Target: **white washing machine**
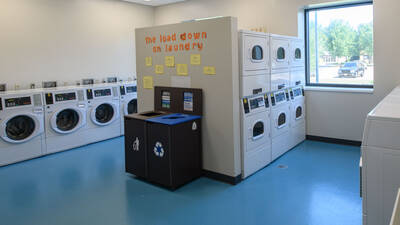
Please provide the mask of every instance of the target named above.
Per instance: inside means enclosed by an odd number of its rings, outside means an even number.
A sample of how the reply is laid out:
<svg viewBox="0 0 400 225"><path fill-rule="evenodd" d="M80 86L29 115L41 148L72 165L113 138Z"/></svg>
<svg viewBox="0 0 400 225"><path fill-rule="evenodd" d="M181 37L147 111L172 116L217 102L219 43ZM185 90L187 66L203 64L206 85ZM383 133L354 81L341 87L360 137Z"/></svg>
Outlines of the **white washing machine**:
<svg viewBox="0 0 400 225"><path fill-rule="evenodd" d="M287 89L277 91L270 94L271 102L271 124L272 160L276 159L285 153L290 149L290 107L291 103L289 99L289 94Z"/></svg>
<svg viewBox="0 0 400 225"><path fill-rule="evenodd" d="M240 92L242 97L267 92L270 90L270 68L269 63L270 59L269 40L269 35L265 33L241 30L239 33L239 51L240 71L241 83L240 88Z"/></svg>
<svg viewBox="0 0 400 225"><path fill-rule="evenodd" d="M281 69L284 68L288 69L289 68L290 60L290 47L289 49L290 41L294 38L292 37L285 36L274 34L270 34L270 38L271 64L271 70Z"/></svg>
<svg viewBox="0 0 400 225"><path fill-rule="evenodd" d="M305 140L306 133L305 106L305 100L303 86L295 86L290 89L291 105L291 119L290 123L291 141L290 148L292 148L299 144Z"/></svg>
<svg viewBox="0 0 400 225"><path fill-rule="evenodd" d="M290 41L290 59L289 57L290 62L289 63L291 67L305 67L305 50L304 45L305 47L304 40L302 39L297 37L293 37Z"/></svg>
<svg viewBox="0 0 400 225"><path fill-rule="evenodd" d="M87 116L88 122L88 129L89 133L87 139L92 143L112 138L117 137L121 135L120 108L120 99L118 89L119 88L117 83L113 84L100 84L89 87L86 87L86 94L88 106Z"/></svg>
<svg viewBox="0 0 400 225"><path fill-rule="evenodd" d="M242 99L241 122L241 140L242 146L241 150L242 156L242 178L245 178L266 166L271 162L271 140L270 131L271 127L270 122L270 112L268 96L267 94L263 95L258 95L250 97L246 97Z"/></svg>
<svg viewBox="0 0 400 225"><path fill-rule="evenodd" d="M305 82L305 75L306 77L305 71L305 67L292 67L290 70L290 85L291 87L299 85L306 85Z"/></svg>
<svg viewBox="0 0 400 225"><path fill-rule="evenodd" d="M39 91L16 91L0 93L0 165L2 166L29 159L41 156L45 150L44 123L44 117L42 95Z"/></svg>
<svg viewBox="0 0 400 225"><path fill-rule="evenodd" d="M120 113L121 135L124 135L124 116L130 114L136 113L138 112L137 107L137 83L136 81L133 81L129 82L121 83L119 87L120 93Z"/></svg>
<svg viewBox="0 0 400 225"><path fill-rule="evenodd" d="M46 145L46 154L50 154L71 149L77 147L84 145L89 144L86 136L87 134L87 105L84 94L84 89L80 87L59 87L61 88L43 89L44 100L45 104L45 123Z"/></svg>

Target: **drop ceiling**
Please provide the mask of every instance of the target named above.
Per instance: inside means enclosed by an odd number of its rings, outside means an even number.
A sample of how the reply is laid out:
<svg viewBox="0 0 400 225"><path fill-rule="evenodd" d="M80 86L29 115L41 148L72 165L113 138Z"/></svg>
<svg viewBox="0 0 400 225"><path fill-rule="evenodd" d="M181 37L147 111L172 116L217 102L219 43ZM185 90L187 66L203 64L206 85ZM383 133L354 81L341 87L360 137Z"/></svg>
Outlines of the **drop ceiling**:
<svg viewBox="0 0 400 225"><path fill-rule="evenodd" d="M151 6L158 6L170 4L174 3L183 2L186 0L122 0L125 1L140 4Z"/></svg>

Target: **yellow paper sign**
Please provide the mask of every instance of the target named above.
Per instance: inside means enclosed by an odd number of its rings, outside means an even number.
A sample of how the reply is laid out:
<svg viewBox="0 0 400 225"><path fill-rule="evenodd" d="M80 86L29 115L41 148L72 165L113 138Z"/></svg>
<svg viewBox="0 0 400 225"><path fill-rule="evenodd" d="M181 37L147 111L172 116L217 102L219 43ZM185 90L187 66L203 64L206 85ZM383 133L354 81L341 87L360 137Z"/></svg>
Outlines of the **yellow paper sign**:
<svg viewBox="0 0 400 225"><path fill-rule="evenodd" d="M146 65L147 67L151 67L152 65L152 57L150 56L145 58Z"/></svg>
<svg viewBox="0 0 400 225"><path fill-rule="evenodd" d="M165 65L168 67L175 67L175 60L174 56L165 56Z"/></svg>
<svg viewBox="0 0 400 225"><path fill-rule="evenodd" d="M200 65L201 63L201 55L199 54L191 54L191 65Z"/></svg>
<svg viewBox="0 0 400 225"><path fill-rule="evenodd" d="M214 66L205 66L203 69L203 73L207 75L214 75L216 74L216 70Z"/></svg>
<svg viewBox="0 0 400 225"><path fill-rule="evenodd" d="M177 74L183 76L187 76L188 74L188 65L186 64L177 64Z"/></svg>
<svg viewBox="0 0 400 225"><path fill-rule="evenodd" d="M153 77L151 76L144 76L143 79L143 87L146 89L153 89Z"/></svg>
<svg viewBox="0 0 400 225"><path fill-rule="evenodd" d="M155 73L158 74L164 74L164 66L162 65L156 65L155 68Z"/></svg>

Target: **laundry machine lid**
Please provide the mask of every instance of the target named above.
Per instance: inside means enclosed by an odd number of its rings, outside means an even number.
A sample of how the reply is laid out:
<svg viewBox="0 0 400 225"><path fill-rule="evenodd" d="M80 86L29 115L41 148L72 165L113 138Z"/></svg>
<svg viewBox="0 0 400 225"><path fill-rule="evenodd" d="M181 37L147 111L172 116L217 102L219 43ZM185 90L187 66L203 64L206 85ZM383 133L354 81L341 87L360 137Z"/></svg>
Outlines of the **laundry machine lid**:
<svg viewBox="0 0 400 225"><path fill-rule="evenodd" d="M42 129L42 125L39 120L35 115L31 114L17 114L10 117L4 120L1 126L1 138L5 141L11 143L22 143L28 141L38 135Z"/></svg>
<svg viewBox="0 0 400 225"><path fill-rule="evenodd" d="M94 106L91 112L91 118L92 122L100 126L105 126L111 124L118 117L119 111L117 107L114 103L104 102Z"/></svg>
<svg viewBox="0 0 400 225"><path fill-rule="evenodd" d="M50 124L51 124L52 129L58 133L63 134L67 134L75 132L78 129L83 126L85 120L85 116L82 110L74 108L64 108L55 112L51 118Z"/></svg>

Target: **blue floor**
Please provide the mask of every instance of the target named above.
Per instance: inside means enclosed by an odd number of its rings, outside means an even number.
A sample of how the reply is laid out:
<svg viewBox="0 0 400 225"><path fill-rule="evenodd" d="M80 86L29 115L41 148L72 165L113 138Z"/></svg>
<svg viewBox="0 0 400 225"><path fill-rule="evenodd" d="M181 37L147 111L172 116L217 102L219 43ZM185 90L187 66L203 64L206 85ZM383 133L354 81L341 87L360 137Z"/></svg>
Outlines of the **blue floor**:
<svg viewBox="0 0 400 225"><path fill-rule="evenodd" d="M359 174L358 165L361 149L354 147L307 141L297 147L261 171L235 186L204 178L199 179L173 192L138 180L124 173L123 137L17 164L0 168L0 225L7 225L126 225L182 225L306 225L361 225L361 200L359 196ZM278 168L279 165L286 165L286 169Z"/></svg>

